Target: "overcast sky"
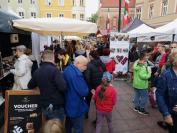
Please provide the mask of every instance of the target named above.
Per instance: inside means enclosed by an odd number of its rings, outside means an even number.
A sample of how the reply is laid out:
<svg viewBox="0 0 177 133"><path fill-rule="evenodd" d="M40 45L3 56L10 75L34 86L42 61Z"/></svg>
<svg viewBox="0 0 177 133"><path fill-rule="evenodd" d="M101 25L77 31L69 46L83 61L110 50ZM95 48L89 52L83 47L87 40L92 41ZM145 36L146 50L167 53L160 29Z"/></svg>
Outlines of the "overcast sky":
<svg viewBox="0 0 177 133"><path fill-rule="evenodd" d="M97 12L96 11L98 10L98 1L100 0L86 0L86 17L90 17L92 13L93 14Z"/></svg>

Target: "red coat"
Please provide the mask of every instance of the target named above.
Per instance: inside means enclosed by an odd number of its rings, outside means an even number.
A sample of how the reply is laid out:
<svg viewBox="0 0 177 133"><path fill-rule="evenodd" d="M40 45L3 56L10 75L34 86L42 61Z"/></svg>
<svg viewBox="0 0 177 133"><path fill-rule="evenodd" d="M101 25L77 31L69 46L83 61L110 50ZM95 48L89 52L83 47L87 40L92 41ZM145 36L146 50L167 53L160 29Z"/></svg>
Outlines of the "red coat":
<svg viewBox="0 0 177 133"><path fill-rule="evenodd" d="M115 69L115 61L113 60L109 61L111 62L105 63L106 67L106 70L112 74Z"/></svg>
<svg viewBox="0 0 177 133"><path fill-rule="evenodd" d="M167 54L165 52L161 57L160 61L159 62L159 66L161 69L166 62L167 58Z"/></svg>
<svg viewBox="0 0 177 133"><path fill-rule="evenodd" d="M94 96L94 99L96 103L96 109L101 112L111 112L113 110L113 106L116 104L117 98L117 93L115 89L112 85L109 85L106 89L104 93L104 97L102 101L99 97L100 96L98 96L101 89L99 85L97 88Z"/></svg>

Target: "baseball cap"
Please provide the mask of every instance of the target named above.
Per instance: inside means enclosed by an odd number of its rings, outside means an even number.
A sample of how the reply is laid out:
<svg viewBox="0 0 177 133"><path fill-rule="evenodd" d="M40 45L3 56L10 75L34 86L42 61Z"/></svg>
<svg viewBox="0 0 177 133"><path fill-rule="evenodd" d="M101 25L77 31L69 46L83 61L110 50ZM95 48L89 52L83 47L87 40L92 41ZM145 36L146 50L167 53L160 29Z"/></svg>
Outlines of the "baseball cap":
<svg viewBox="0 0 177 133"><path fill-rule="evenodd" d="M104 72L103 75L102 80L106 80L110 82L111 81L113 77L111 73L107 72Z"/></svg>

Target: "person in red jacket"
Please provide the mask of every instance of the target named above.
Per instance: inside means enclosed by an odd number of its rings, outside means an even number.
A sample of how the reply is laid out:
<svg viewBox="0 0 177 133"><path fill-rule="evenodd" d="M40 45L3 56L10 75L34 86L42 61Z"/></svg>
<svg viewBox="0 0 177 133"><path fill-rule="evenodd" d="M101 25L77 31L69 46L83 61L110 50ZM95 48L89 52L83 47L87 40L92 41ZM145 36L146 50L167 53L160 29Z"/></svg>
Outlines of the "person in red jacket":
<svg viewBox="0 0 177 133"><path fill-rule="evenodd" d="M96 105L97 115L96 132L97 133L101 133L101 129L103 122L105 116L108 124L109 132L110 133L114 132L113 131L112 124L112 112L113 108L116 103L117 99L117 94L115 89L112 85L111 83L112 79L112 74L111 74L108 72L104 72L102 79L102 81L101 85L97 87L96 92L93 92L94 96L93 97L95 101Z"/></svg>
<svg viewBox="0 0 177 133"><path fill-rule="evenodd" d="M101 56L100 57L101 61L105 64L106 68L106 70L112 74L113 74L113 73L115 70L115 66L116 64L114 60L109 57L110 53L110 50L107 48L106 47L103 51L103 55Z"/></svg>

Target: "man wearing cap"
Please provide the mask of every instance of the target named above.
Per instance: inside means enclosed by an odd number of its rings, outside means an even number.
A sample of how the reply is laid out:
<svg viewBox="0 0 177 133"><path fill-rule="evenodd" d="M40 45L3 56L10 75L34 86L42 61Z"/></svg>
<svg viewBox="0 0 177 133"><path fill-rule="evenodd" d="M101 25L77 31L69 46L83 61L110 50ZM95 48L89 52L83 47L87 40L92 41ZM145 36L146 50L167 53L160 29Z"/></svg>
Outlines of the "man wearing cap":
<svg viewBox="0 0 177 133"><path fill-rule="evenodd" d="M14 84L12 89L15 90L27 89L28 88L27 85L31 78L31 72L32 64L33 64L32 62L26 54L25 55L26 47L23 45L21 45L16 47L16 55L18 58L15 63L14 65L14 69L11 69L10 71L13 75L14 73Z"/></svg>

